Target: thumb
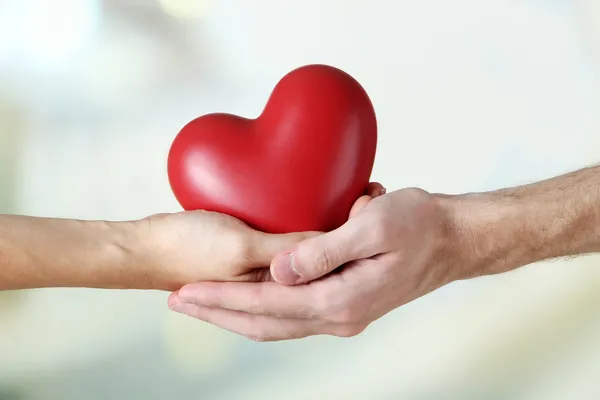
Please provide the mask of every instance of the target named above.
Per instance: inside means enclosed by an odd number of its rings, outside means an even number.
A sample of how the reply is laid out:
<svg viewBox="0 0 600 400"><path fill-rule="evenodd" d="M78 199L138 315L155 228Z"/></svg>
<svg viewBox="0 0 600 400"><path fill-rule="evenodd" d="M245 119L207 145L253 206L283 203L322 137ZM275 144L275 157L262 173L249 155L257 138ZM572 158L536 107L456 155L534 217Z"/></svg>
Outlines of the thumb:
<svg viewBox="0 0 600 400"><path fill-rule="evenodd" d="M356 260L370 257L374 255L369 253L369 249L365 244L365 240L361 236L361 232L359 218L354 218L336 230L305 240L295 245L290 252L281 254L275 258L271 264L271 274L274 280L280 284L291 285L309 282L319 278L331 272L343 264Z"/></svg>

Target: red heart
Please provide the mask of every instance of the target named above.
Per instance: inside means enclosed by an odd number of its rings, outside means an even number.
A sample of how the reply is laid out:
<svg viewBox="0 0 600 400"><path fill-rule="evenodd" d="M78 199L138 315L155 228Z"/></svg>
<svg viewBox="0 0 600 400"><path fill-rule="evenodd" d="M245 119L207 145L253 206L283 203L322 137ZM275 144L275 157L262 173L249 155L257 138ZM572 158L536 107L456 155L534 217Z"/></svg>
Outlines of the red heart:
<svg viewBox="0 0 600 400"><path fill-rule="evenodd" d="M204 115L188 123L176 137L169 152L168 173L171 187L177 199L185 210L203 209L229 214L264 232L281 233L300 231L329 231L338 227L346 221L354 201L363 194L368 184L375 158L377 139L377 125L374 109L366 92L354 78L339 69L325 65L307 65L289 72L276 85L261 115L255 119L220 113Z"/></svg>

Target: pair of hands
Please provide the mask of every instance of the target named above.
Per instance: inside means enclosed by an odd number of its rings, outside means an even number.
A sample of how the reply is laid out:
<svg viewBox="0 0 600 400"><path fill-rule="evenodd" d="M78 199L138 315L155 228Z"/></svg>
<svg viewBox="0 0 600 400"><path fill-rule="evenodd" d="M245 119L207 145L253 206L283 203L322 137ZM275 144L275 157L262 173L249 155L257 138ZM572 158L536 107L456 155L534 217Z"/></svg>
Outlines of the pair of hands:
<svg viewBox="0 0 600 400"><path fill-rule="evenodd" d="M370 184L367 194L354 204L348 221L341 227L328 233L310 232L275 235L255 231L234 217L202 211L150 217L151 229L169 234L157 242L181 251L163 253L176 255L160 262L172 265L204 265L200 270L182 268L177 279L182 282L198 282L185 285L170 295L168 303L171 309L257 341L271 341L299 338L320 334L348 337L359 334L372 322L394 309L457 279L449 228L452 223L451 215L440 199L420 189L408 188L387 194L380 184ZM198 238L198 227L203 227Z"/></svg>

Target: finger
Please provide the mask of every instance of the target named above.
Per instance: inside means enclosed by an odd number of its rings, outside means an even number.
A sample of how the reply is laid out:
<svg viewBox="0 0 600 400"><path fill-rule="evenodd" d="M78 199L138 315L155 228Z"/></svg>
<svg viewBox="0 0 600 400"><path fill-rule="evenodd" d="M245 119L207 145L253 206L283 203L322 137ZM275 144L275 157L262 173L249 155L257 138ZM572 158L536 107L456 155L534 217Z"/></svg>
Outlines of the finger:
<svg viewBox="0 0 600 400"><path fill-rule="evenodd" d="M321 333L321 326L315 321L303 319L298 319L276 318L250 314L242 312L216 308L212 308L174 301L169 307L174 311L201 320L226 330L246 337L256 341L277 341L301 338Z"/></svg>
<svg viewBox="0 0 600 400"><path fill-rule="evenodd" d="M386 189L381 183L377 182L371 182L365 191L365 195L367 195L373 198L377 197L386 193Z"/></svg>
<svg viewBox="0 0 600 400"><path fill-rule="evenodd" d="M247 266L250 268L261 268L268 267L275 256L280 253L302 241L322 234L321 232L304 232L281 234L271 234L253 230L249 242L249 262Z"/></svg>
<svg viewBox="0 0 600 400"><path fill-rule="evenodd" d="M363 195L355 202L350 212L349 217L350 218L352 218L358 214L372 199L372 197L368 195Z"/></svg>
<svg viewBox="0 0 600 400"><path fill-rule="evenodd" d="M281 285L275 282L199 282L186 285L173 295L177 297L179 301L196 305L214 308L221 308L258 315L282 318L298 318L313 319L324 318L327 311L324 302L320 299L325 297L327 285L322 285L318 288L310 285L305 285L289 287ZM342 295L336 298L343 299Z"/></svg>
<svg viewBox="0 0 600 400"><path fill-rule="evenodd" d="M382 195L386 193L385 187L381 184L377 182L370 182L365 192L365 194L356 200L349 214L349 219L355 216L373 199Z"/></svg>
<svg viewBox="0 0 600 400"><path fill-rule="evenodd" d="M335 230L316 237L310 238L296 245L292 250L277 256L271 264L271 275L276 282L286 285L291 285L309 282L326 275L345 263L360 259L368 258L377 254L372 246L364 239L365 231L362 218L354 217L341 227Z"/></svg>

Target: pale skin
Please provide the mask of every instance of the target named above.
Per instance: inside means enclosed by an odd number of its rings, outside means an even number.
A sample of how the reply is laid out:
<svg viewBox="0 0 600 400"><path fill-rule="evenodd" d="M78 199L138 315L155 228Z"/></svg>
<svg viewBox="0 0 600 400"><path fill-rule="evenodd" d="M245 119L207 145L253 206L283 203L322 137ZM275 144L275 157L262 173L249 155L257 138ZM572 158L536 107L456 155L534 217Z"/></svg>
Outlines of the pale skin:
<svg viewBox="0 0 600 400"><path fill-rule="evenodd" d="M445 195L408 187L382 196L382 185L372 184L367 194L356 201L347 224L329 233L312 232L271 235L255 231L233 217L202 211L158 215L131 222L82 221L12 216L0 216L0 289L19 289L43 287L93 287L102 288L176 290L168 299L172 309L259 341L285 340L321 334L345 337L357 335L374 321L398 307L454 281L510 271L531 263L552 258L600 252L600 167L591 167L540 182L491 192Z"/></svg>
<svg viewBox="0 0 600 400"><path fill-rule="evenodd" d="M600 167L595 166L532 184L488 192L451 195L431 193L415 188L403 189L371 199L364 199L356 205L349 221L337 230L308 238L280 251L269 266L275 282L201 282L187 285L170 295L169 305L172 309L258 341L272 341L293 339L322 334L346 337L357 335L373 322L395 309L454 281L507 272L535 262L556 258L600 252Z"/></svg>
<svg viewBox="0 0 600 400"><path fill-rule="evenodd" d="M9 290L60 287L76 287L121 289L176 290L188 283L200 281L243 281L252 282L270 280L269 264L276 254L302 240L320 234L316 232L306 232L277 235L264 233L253 229L234 217L206 210L154 215L140 220L120 222L61 219L7 215L0 215L0 290ZM365 195L357 200L355 207L360 207L370 198L380 193L383 188L379 183L372 183L368 187Z"/></svg>

